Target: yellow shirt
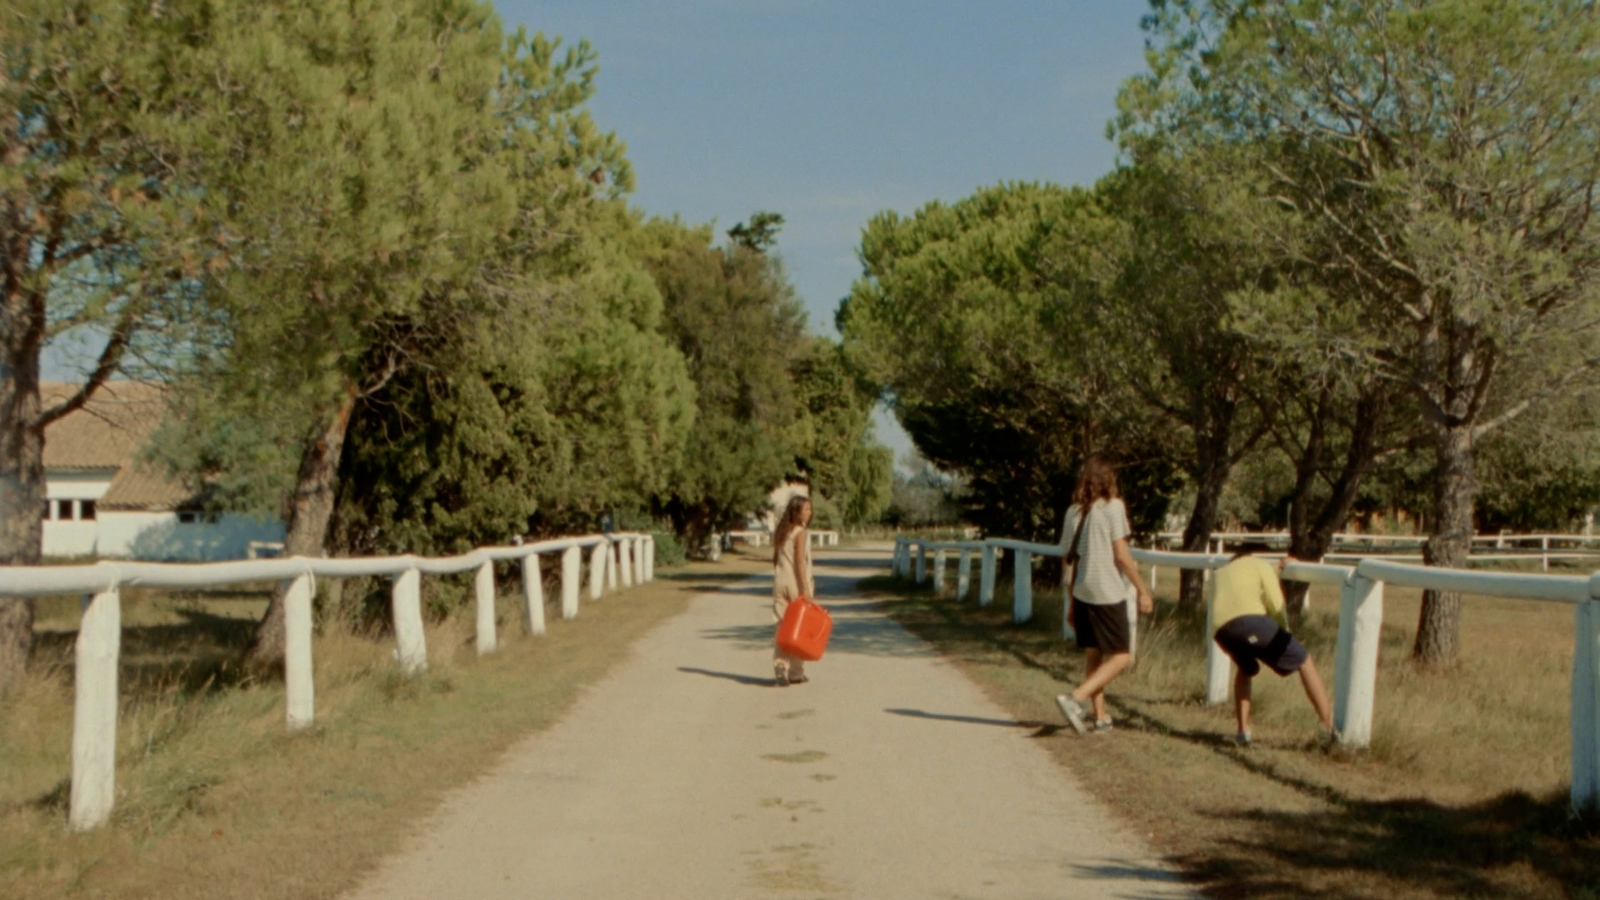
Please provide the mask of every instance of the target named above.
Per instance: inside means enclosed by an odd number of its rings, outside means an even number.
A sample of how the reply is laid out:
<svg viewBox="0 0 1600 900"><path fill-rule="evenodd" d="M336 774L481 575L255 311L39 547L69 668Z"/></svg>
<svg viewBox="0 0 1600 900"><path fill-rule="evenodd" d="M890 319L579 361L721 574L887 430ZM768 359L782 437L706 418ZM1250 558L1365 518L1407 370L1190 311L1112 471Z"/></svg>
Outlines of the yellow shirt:
<svg viewBox="0 0 1600 900"><path fill-rule="evenodd" d="M1213 631L1235 618L1246 615L1269 615L1282 627L1288 628L1284 600L1277 571L1272 564L1252 556L1242 556L1214 571L1210 585L1212 609L1212 625Z"/></svg>

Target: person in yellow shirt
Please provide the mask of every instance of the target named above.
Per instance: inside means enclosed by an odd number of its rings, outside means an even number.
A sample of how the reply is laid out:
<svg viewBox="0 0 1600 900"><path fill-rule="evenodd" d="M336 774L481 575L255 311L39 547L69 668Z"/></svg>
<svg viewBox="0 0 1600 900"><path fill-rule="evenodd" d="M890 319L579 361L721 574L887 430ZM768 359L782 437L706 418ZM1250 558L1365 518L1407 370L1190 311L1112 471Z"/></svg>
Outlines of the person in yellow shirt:
<svg viewBox="0 0 1600 900"><path fill-rule="evenodd" d="M1279 574L1290 558L1286 556L1276 567L1252 555L1270 549L1263 543L1247 543L1239 548L1234 559L1213 572L1210 588L1215 641L1237 664L1234 692L1237 731L1234 741L1241 746L1250 746L1251 683L1264 663L1282 678L1297 672L1307 696L1320 719L1324 735L1331 735L1333 724L1328 691L1314 663L1301 643L1289 631Z"/></svg>

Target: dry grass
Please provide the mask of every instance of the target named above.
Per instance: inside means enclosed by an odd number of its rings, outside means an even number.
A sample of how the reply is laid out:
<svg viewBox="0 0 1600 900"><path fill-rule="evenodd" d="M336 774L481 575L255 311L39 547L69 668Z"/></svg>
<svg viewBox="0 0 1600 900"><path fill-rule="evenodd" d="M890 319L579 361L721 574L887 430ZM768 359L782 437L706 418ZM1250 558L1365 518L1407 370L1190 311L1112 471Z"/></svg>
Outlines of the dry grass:
<svg viewBox="0 0 1600 900"><path fill-rule="evenodd" d="M1388 590L1372 749L1359 753L1315 749L1315 719L1295 679L1257 678L1254 749L1240 751L1225 740L1233 731L1231 708L1203 704L1203 619L1174 607L1171 571L1164 570L1158 614L1141 626L1139 663L1108 692L1119 727L1112 737L1052 734L1045 743L1133 829L1170 855L1213 896L1280 898L1503 897L1600 899L1600 840L1591 824L1567 817L1569 765L1568 697L1573 648L1573 610L1563 605L1469 597L1463 614L1461 662L1447 672L1418 672L1407 660L1421 598L1416 590ZM1060 639L1060 593L1035 589L1036 622L1014 627L1005 598L986 611L917 593L886 579L877 582L896 618L937 645L1019 720L1058 721L1051 697L1082 677L1081 655ZM1320 589L1299 632L1331 683L1338 597Z"/></svg>
<svg viewBox="0 0 1600 900"><path fill-rule="evenodd" d="M355 883L455 786L470 780L516 740L551 724L644 633L680 610L697 589L756 567L736 559L662 574L657 582L583 604L579 618L566 623L551 609L547 636L521 637L515 597L502 597L502 650L480 660L472 649L472 611L428 628L430 670L411 680L396 673L388 639L329 629L315 640L317 723L298 735L285 732L282 684L241 681L232 665L264 603L264 595L246 590L229 596L126 596L117 806L110 826L81 836L65 829L71 722L71 643L77 603L48 603L40 610L40 657L25 688L0 709L0 897L241 898L334 897Z"/></svg>

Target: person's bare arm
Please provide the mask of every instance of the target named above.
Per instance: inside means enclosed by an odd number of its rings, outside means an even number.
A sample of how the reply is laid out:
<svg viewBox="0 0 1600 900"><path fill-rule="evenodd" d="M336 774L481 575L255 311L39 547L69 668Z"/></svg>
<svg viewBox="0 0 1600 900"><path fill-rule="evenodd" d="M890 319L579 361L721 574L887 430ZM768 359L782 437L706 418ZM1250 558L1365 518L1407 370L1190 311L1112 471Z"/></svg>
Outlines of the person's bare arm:
<svg viewBox="0 0 1600 900"><path fill-rule="evenodd" d="M1148 614L1153 612L1153 596L1143 580L1136 562L1131 555L1126 538L1113 541L1113 553L1117 568L1126 575L1136 588L1138 608L1141 613Z"/></svg>
<svg viewBox="0 0 1600 900"><path fill-rule="evenodd" d="M809 599L814 601L814 589L806 577L806 559L805 555L809 549L809 543L807 529L797 528L794 535L794 550L793 555L796 585L805 595Z"/></svg>

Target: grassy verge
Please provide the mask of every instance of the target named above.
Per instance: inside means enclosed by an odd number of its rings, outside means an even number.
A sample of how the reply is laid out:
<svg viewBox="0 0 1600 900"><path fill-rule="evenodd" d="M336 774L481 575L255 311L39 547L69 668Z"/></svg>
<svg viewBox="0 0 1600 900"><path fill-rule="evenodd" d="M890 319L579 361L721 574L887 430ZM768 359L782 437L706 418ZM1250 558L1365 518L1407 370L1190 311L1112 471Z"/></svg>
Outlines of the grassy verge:
<svg viewBox="0 0 1600 900"><path fill-rule="evenodd" d="M502 650L481 659L472 651L472 611L429 627L430 671L410 680L396 674L387 638L330 631L315 640L318 723L304 733L285 733L282 684L241 682L230 667L265 602L260 594L127 596L117 806L110 826L82 836L65 830L72 716L70 659L76 604L47 604L41 611L39 657L25 689L0 707L0 897L249 898L332 897L351 887L454 787L472 779L512 743L555 722L581 693L620 659L634 640L679 611L697 591L759 568L745 560L659 572L657 582L583 604L578 619L566 623L552 607L546 636L523 637L516 623L521 600L502 597Z"/></svg>
<svg viewBox="0 0 1600 900"><path fill-rule="evenodd" d="M1182 866L1211 896L1263 898L1600 898L1600 840L1591 823L1569 820L1566 806L1569 771L1568 688L1572 659L1572 610L1566 606L1468 597L1462 622L1462 662L1446 673L1420 673L1406 662L1421 597L1402 588L1388 591L1372 749L1356 754L1314 747L1315 720L1296 680L1256 679L1256 748L1231 747L1231 709L1203 704L1203 620L1174 608L1169 577L1155 617L1141 624L1139 663L1108 691L1118 729L1112 736L1078 736L1049 727L1039 730L1051 752L1140 834ZM1082 676L1082 655L1060 639L1060 593L1036 590L1034 623L1015 627L1006 599L985 610L909 590L885 577L862 585L880 593L893 617L939 648L1018 721L1059 722L1052 698ZM1298 632L1331 681L1337 597L1321 590Z"/></svg>

